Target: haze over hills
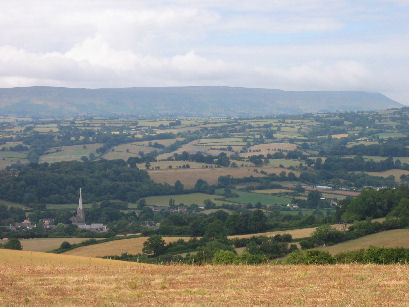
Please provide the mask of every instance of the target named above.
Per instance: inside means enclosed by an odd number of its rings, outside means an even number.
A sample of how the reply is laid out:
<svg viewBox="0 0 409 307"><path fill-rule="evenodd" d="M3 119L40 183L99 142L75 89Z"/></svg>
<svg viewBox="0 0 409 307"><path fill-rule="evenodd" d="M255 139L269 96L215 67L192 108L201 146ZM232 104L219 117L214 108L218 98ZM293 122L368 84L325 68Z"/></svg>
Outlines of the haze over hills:
<svg viewBox="0 0 409 307"><path fill-rule="evenodd" d="M379 93L374 93L358 91L286 91L273 89L204 86L194 86L190 87L145 87L90 89L53 87L25 87L0 89L0 115L35 116L107 115L127 115L153 117L158 116L253 116L283 114L294 114L318 112L374 110L402 107L399 103Z"/></svg>

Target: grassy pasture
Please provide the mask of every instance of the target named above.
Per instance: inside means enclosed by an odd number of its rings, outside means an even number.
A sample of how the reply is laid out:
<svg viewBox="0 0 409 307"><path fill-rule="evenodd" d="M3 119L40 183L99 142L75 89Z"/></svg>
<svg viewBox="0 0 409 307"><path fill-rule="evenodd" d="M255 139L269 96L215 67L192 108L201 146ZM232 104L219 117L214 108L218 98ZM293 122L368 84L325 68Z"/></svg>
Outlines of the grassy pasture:
<svg viewBox="0 0 409 307"><path fill-rule="evenodd" d="M402 133L398 132L387 132L383 133L376 134L379 138L383 139L396 138L401 138L406 137L406 135Z"/></svg>
<svg viewBox="0 0 409 307"><path fill-rule="evenodd" d="M147 239L149 237L140 237L138 238L126 239L107 242L99 244L84 246L65 252L64 254L79 256L94 257L98 257L118 255L125 253L131 254L135 254L142 253L143 244ZM162 237L167 243L176 241L180 239L190 239L186 237Z"/></svg>
<svg viewBox="0 0 409 307"><path fill-rule="evenodd" d="M75 203L71 204L47 204L46 207L48 209L70 209L74 210L78 207L78 203ZM83 207L87 209L91 208L92 206L92 204L83 204Z"/></svg>
<svg viewBox="0 0 409 307"><path fill-rule="evenodd" d="M89 239L87 238L34 238L32 239L20 239L21 245L22 243L23 250L28 251L35 251L44 252L59 248L62 242L66 241L72 244L82 242ZM6 239L2 240L5 241Z"/></svg>
<svg viewBox="0 0 409 307"><path fill-rule="evenodd" d="M269 164L267 165L274 167L280 167L280 165L281 165L287 168L291 166L295 167L300 165L300 161L296 160L284 159L269 159Z"/></svg>
<svg viewBox="0 0 409 307"><path fill-rule="evenodd" d="M230 137L230 138L210 139L200 139L197 144L200 146L200 145L215 146L230 146L228 145L235 146L244 146L245 144L242 140L242 138L238 138Z"/></svg>
<svg viewBox="0 0 409 307"><path fill-rule="evenodd" d="M282 197L271 195L257 193L234 190L233 192L239 195L239 197L226 198L226 200L233 202L244 204L246 204L250 203L255 204L259 202L264 205L274 204L281 205L285 205L289 203L290 199L286 197ZM222 193L224 192L220 190L217 192Z"/></svg>
<svg viewBox="0 0 409 307"><path fill-rule="evenodd" d="M192 194L175 195L153 196L145 198L148 205L164 206L168 206L170 198L171 199L175 200L175 204L177 205L181 203L185 205L190 205L194 203L199 205L203 205L205 200L209 199L216 203L221 205L223 202L215 199L216 198L220 198L220 196L201 193L190 193ZM137 204L129 204L130 209L132 207L136 208ZM228 203L227 201L224 203Z"/></svg>
<svg viewBox="0 0 409 307"><path fill-rule="evenodd" d="M263 190L256 190L252 191L255 193L266 194L273 194L286 193L293 192L292 190L284 189L267 189Z"/></svg>
<svg viewBox="0 0 409 307"><path fill-rule="evenodd" d="M0 159L25 159L27 155L27 152L23 152L9 151L0 151Z"/></svg>
<svg viewBox="0 0 409 307"><path fill-rule="evenodd" d="M27 207L22 204L12 202L4 200L0 200L0 205L4 205L10 207L14 207L23 209L27 209L29 207Z"/></svg>
<svg viewBox="0 0 409 307"><path fill-rule="evenodd" d="M7 250L0 250L1 273L0 278L0 304L14 306L26 305L41 306L128 306L132 305L149 306L252 306L256 305L273 306L404 306L409 304L409 267L400 265L349 265L307 266L303 265L295 266L271 265L249 266L245 265L237 266L199 266L175 265L165 266L122 262L103 259Z"/></svg>
<svg viewBox="0 0 409 307"><path fill-rule="evenodd" d="M82 156L88 157L91 153L96 154L97 149L103 145L101 144L86 144L84 149L84 145L79 145L65 146L53 148L48 151L40 157L40 162L45 162L52 163L64 161L80 161Z"/></svg>
<svg viewBox="0 0 409 307"><path fill-rule="evenodd" d="M367 248L371 246L392 248L395 247L402 247L409 248L409 229L397 229L393 230L390 230L368 235L357 239L344 242L332 246L322 247L318 249L324 250L334 254L347 251L360 249Z"/></svg>

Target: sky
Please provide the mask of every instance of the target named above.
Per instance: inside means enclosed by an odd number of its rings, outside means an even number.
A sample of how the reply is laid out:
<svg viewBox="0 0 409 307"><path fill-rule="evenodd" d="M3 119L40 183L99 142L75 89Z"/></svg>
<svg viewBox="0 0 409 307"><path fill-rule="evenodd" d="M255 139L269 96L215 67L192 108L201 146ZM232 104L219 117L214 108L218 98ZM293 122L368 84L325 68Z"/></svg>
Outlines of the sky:
<svg viewBox="0 0 409 307"><path fill-rule="evenodd" d="M288 90L361 90L382 93L403 104L409 105L409 0L209 0L205 1L187 0L166 1L162 0L72 0L68 1L28 0L0 1L0 87L11 87L40 85L89 88L117 87L214 85L270 88Z"/></svg>

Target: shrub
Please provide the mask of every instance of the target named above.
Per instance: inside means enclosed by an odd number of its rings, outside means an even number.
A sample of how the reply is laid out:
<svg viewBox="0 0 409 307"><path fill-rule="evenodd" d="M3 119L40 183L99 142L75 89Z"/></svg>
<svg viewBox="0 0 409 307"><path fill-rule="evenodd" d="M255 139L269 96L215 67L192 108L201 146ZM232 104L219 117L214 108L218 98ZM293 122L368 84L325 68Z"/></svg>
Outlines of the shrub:
<svg viewBox="0 0 409 307"><path fill-rule="evenodd" d="M315 246L315 241L311 238L306 238L308 239L304 239L300 241L300 245L302 249L307 249L314 248Z"/></svg>
<svg viewBox="0 0 409 307"><path fill-rule="evenodd" d="M65 241L61 243L60 248L61 249L65 249L63 250L67 249L70 249L72 246L69 242Z"/></svg>
<svg viewBox="0 0 409 307"><path fill-rule="evenodd" d="M234 252L226 250L219 250L214 254L213 261L212 259L213 264L233 264L235 261L237 257L237 256Z"/></svg>
<svg viewBox="0 0 409 307"><path fill-rule="evenodd" d="M287 260L288 265L289 264L321 264L319 265L328 264L332 264L336 261L335 260L329 253L325 251L314 250L310 250L305 252L300 252L302 251L291 253Z"/></svg>
<svg viewBox="0 0 409 307"><path fill-rule="evenodd" d="M2 247L6 249L21 250L22 250L22 246L20 241L16 238L9 238L7 242L5 243L4 243Z"/></svg>

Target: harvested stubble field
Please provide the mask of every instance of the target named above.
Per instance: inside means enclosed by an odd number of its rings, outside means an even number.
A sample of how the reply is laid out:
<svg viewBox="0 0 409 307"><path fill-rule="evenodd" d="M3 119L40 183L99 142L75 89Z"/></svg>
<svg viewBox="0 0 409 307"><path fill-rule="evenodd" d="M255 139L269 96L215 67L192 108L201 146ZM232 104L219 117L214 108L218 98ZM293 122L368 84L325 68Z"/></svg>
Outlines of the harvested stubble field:
<svg viewBox="0 0 409 307"><path fill-rule="evenodd" d="M298 305L309 306L401 306L409 304L409 265L392 265L386 266L374 265L292 266L262 265L258 266L201 266L175 265L165 266L123 262L91 258L5 250L0 250L0 305L66 306L123 306L127 305L144 306L201 306L205 305L220 306L294 306Z"/></svg>
<svg viewBox="0 0 409 307"><path fill-rule="evenodd" d="M390 230L368 235L357 239L344 242L331 246L319 248L320 250L324 250L329 252L332 254L336 254L342 252L360 249L367 248L371 246L380 247L392 248L399 247L409 248L409 229L396 229L394 230Z"/></svg>
<svg viewBox="0 0 409 307"><path fill-rule="evenodd" d="M119 240L107 242L99 244L92 245L79 247L64 253L70 255L92 257L98 257L120 255L124 253L135 254L142 253L143 244L147 239L147 237L139 237L141 238L136 238ZM180 239L191 239L188 237L162 237L167 243L176 241Z"/></svg>
<svg viewBox="0 0 409 307"><path fill-rule="evenodd" d="M393 170L389 170L380 172L364 172L367 174L371 176L378 176L383 177L385 178L390 176L394 176L396 182L400 182L400 176L409 174L409 171L405 170L397 169L391 169Z"/></svg>
<svg viewBox="0 0 409 307"><path fill-rule="evenodd" d="M261 154L267 156L267 154L273 154L278 151L280 150L287 151L294 150L298 147L294 144L288 143L272 143L270 144L265 144L255 145L248 148L248 152L244 153L241 153L240 156L245 157L247 157L255 155L259 155Z"/></svg>
<svg viewBox="0 0 409 307"><path fill-rule="evenodd" d="M48 251L59 248L62 242L66 241L72 244L82 242L89 239L87 238L35 238L31 239L20 239L21 245L22 243L23 250L28 251L39 251L43 252ZM3 239L4 243L7 239ZM0 240L0 243L2 243L2 240Z"/></svg>
<svg viewBox="0 0 409 307"><path fill-rule="evenodd" d="M278 234L291 234L293 239L296 239L303 238L311 236L312 232L317 228L313 227L309 227L311 228L307 228L288 230L279 231L267 232L263 233L251 234L237 235L229 236L229 239L236 238L249 238L255 236L274 236Z"/></svg>
<svg viewBox="0 0 409 307"><path fill-rule="evenodd" d="M148 171L152 180L159 183L167 183L173 185L178 179L188 188L192 188L198 179L202 179L206 181L210 184L217 184L219 176L231 175L235 178L241 178L250 176L259 177L265 176L259 172L263 170L268 173L280 174L283 170L282 168L277 168L265 167L263 168L247 167L229 168L182 169L172 169L150 170ZM299 171L292 171L297 175L299 175Z"/></svg>
<svg viewBox="0 0 409 307"><path fill-rule="evenodd" d="M252 234L236 235L231 236L227 237L230 239L235 238L249 238L255 236L274 236L278 234L291 234L293 239L298 239L303 238L310 237L313 232L316 228L317 227L310 227L308 228L303 228L288 230L277 231L261 233ZM343 224L333 224L331 226L339 230L342 230L344 226Z"/></svg>

